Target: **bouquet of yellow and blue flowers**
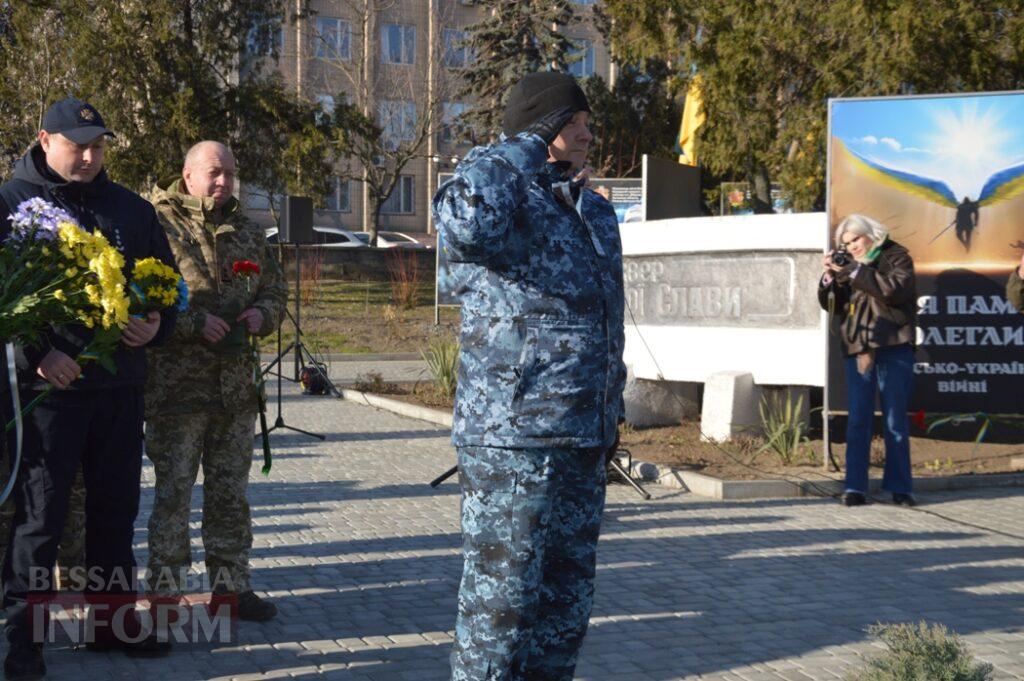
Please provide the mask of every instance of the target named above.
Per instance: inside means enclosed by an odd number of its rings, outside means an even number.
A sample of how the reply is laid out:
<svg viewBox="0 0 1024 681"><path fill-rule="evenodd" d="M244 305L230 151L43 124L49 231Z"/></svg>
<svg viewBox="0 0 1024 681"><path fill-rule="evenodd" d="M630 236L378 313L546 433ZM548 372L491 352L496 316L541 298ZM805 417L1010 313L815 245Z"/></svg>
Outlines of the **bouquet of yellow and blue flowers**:
<svg viewBox="0 0 1024 681"><path fill-rule="evenodd" d="M125 292L124 259L102 234L86 231L66 212L41 199L36 198L22 202L10 216L11 228L0 245L0 342L5 343L16 417L7 424L5 431L18 426L18 446L10 479L0 494L0 501L10 494L21 459L20 420L50 393L52 387L43 391L24 408L19 404L13 372L14 343L34 344L51 328L77 322L93 330L93 338L88 347L76 358L76 362L96 361L112 372L116 369L112 356L129 315L129 300Z"/></svg>
<svg viewBox="0 0 1024 681"><path fill-rule="evenodd" d="M132 272L132 280L129 286L130 306L129 310L132 315L144 316L149 312L175 307L180 311L187 309L188 299L188 289L182 277L171 267L154 257L149 257L135 262Z"/></svg>

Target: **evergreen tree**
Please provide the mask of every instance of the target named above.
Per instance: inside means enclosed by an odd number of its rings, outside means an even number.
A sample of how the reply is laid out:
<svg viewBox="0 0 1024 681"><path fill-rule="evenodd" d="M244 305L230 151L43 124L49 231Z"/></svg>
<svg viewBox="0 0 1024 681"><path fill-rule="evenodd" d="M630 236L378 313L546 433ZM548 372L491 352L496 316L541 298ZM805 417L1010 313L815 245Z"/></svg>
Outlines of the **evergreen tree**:
<svg viewBox="0 0 1024 681"><path fill-rule="evenodd" d="M612 43L618 56L627 60L672 55L677 74L684 80L700 72L707 121L698 131L698 157L715 174L747 179L752 185L756 209L770 211L770 182L777 179L800 210L821 208L824 202L827 135L827 102L829 98L919 93L1021 89L1024 78L1024 1L993 3L989 0L888 0L835 0L825 3L814 0L751 3L744 0L649 0L639 3L628 0L605 0L604 9L611 21Z"/></svg>
<svg viewBox="0 0 1024 681"><path fill-rule="evenodd" d="M673 90L674 79L670 78L670 70L664 61L648 60L642 68L631 66L622 66L614 85L611 89L599 75L584 80L583 86L592 110L590 127L595 139L591 144L590 163L598 176L618 177L639 176L643 154L670 158L675 156L675 147L681 116L681 108Z"/></svg>
<svg viewBox="0 0 1024 681"><path fill-rule="evenodd" d="M7 0L0 3L5 29L0 35L0 146L5 162L0 175L8 175L11 162L34 140L43 112L51 102L74 95L95 104L118 137L105 164L113 178L138 191L145 191L156 179L179 173L184 154L193 143L207 138L226 142L238 155L240 179L275 191L284 189L322 196L330 176L327 153L329 130L317 125L315 105L298 100L270 70L262 67L262 60L275 58L286 5L282 0L96 0L87 4L74 0Z"/></svg>
<svg viewBox="0 0 1024 681"><path fill-rule="evenodd" d="M507 95L512 86L526 74L547 69L564 70L571 61L575 43L560 30L576 20L572 0L524 0L517 2L502 0L468 0L465 4L482 7L488 17L469 28L468 46L477 60L464 76L466 84L459 97L473 98L475 106L463 115L462 122L476 140L498 135Z"/></svg>

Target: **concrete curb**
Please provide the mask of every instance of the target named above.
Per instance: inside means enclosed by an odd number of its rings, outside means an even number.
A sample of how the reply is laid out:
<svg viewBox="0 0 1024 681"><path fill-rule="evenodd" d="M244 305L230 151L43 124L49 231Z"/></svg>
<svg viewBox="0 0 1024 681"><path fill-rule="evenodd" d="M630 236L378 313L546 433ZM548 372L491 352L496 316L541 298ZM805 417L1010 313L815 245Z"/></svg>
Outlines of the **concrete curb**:
<svg viewBox="0 0 1024 681"><path fill-rule="evenodd" d="M329 354L322 357L328 362L364 362L387 361L422 361L422 356L417 353L367 353L365 354ZM263 352L261 355L261 360L266 363L274 360L277 356L276 354ZM285 356L287 359L293 357L293 351L289 351Z"/></svg>
<svg viewBox="0 0 1024 681"><path fill-rule="evenodd" d="M786 498L819 497L823 494L837 495L843 492L843 482L839 480L792 481L784 480L723 480L696 472L664 465L633 460L630 470L631 475L644 482L655 483L669 488L685 490L697 495L722 500L773 499ZM915 492L925 492L996 487L1011 487L1024 486L1024 472L1016 473L915 478L914 482ZM340 390L342 398L412 418L451 428L453 416L449 413L347 388ZM871 493L880 493L881 479L871 479Z"/></svg>
<svg viewBox="0 0 1024 681"><path fill-rule="evenodd" d="M635 477L676 489L683 489L698 495L724 500L817 497L823 494L836 495L843 493L844 485L840 480L789 481L785 480L723 480L693 471L634 460L630 471ZM1024 486L1024 473L1007 473L1003 474L968 475L914 478L915 492L928 492L997 487L1011 487ZM881 493L881 479L871 479L870 493Z"/></svg>
<svg viewBox="0 0 1024 681"><path fill-rule="evenodd" d="M399 415L424 421L449 428L452 426L452 417L451 413L387 398L374 394L366 393L349 388L338 388L342 399L349 400L379 409L385 410Z"/></svg>

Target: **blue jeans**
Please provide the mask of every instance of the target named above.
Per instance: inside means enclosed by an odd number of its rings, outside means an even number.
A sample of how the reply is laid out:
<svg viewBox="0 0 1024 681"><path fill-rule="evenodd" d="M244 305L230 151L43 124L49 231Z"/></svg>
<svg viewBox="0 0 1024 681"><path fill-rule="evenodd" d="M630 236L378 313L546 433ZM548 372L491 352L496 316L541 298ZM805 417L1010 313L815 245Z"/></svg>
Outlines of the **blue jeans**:
<svg viewBox="0 0 1024 681"><path fill-rule="evenodd" d="M868 493L868 468L876 390L880 392L885 446L885 463L882 488L892 493L912 494L912 478L910 460L908 404L913 384L914 352L908 344L876 349L873 367L863 376L858 371L855 357L847 357L845 361L848 390L849 416L847 430L846 469L846 490Z"/></svg>

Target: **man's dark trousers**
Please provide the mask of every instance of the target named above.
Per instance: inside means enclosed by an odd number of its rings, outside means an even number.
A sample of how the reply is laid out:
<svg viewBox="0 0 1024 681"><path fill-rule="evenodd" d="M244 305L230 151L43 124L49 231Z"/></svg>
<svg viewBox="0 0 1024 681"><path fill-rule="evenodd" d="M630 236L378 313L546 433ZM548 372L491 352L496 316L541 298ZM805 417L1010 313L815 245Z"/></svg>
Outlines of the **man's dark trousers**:
<svg viewBox="0 0 1024 681"><path fill-rule="evenodd" d="M7 617L6 632L9 642L28 642L34 637L28 601L54 591L54 565L68 505L70 491L81 461L86 489L86 563L91 581L86 584L86 592L134 593L135 561L133 551L134 524L139 506L142 451L143 387L132 386L91 390L52 391L25 420L22 468L14 492L15 514L3 572L3 594ZM35 394L21 396L25 405Z"/></svg>

